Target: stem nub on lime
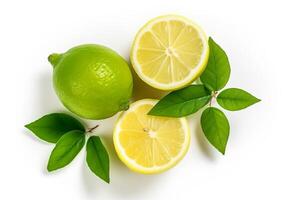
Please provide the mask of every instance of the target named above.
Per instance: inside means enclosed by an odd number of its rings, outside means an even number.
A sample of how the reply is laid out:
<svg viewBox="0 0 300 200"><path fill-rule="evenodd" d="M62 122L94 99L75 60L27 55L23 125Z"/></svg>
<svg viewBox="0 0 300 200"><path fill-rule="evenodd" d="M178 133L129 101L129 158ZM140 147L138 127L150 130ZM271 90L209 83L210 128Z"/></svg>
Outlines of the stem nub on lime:
<svg viewBox="0 0 300 200"><path fill-rule="evenodd" d="M112 116L121 110L127 109L131 98L133 85L131 72L127 63L123 58L114 51L106 47L92 44L88 44L75 47L62 54L51 54L48 58L49 62L53 65L54 69L53 78L53 82L55 90L59 98L68 109L81 117L91 119L103 119Z"/></svg>

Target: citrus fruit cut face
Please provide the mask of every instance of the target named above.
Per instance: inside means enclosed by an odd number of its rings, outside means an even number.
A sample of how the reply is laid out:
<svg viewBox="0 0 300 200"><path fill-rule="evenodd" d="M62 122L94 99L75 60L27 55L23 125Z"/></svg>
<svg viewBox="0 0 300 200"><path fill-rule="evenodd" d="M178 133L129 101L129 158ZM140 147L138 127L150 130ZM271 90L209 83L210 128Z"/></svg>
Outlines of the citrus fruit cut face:
<svg viewBox="0 0 300 200"><path fill-rule="evenodd" d="M163 90L172 90L181 88L190 83L203 72L207 63L209 53L209 49L206 35L198 25L183 17L175 15L168 15L155 18L142 27L137 34L131 49L131 61L136 72L143 81L155 88Z"/></svg>
<svg viewBox="0 0 300 200"><path fill-rule="evenodd" d="M48 59L54 67L53 78L53 84L57 95L64 105L72 112L84 118L93 119L103 119L114 115L119 111L127 109L128 107L132 92L133 83L130 68L125 60L113 50L100 45L87 44L75 47L62 54L51 54Z"/></svg>
<svg viewBox="0 0 300 200"><path fill-rule="evenodd" d="M174 166L183 158L187 151L190 143L190 134L188 124L186 118L172 118L146 115L157 102L157 100L145 99L144 100L140 100L132 104L128 110L123 112L119 118L116 125L113 138L116 151L120 159L132 170L140 173L149 174L153 174L162 172Z"/></svg>

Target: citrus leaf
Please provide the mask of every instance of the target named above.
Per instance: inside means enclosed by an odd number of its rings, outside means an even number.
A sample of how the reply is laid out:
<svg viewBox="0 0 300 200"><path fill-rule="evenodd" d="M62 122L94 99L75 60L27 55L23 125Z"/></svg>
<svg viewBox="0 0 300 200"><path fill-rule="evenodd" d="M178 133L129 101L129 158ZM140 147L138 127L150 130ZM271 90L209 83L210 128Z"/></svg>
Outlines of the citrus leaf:
<svg viewBox="0 0 300 200"><path fill-rule="evenodd" d="M49 159L47 168L49 172L52 171L59 169L67 165L73 160L83 147L85 143L85 135L83 131L78 130L74 130L68 132L60 138L52 152Z"/></svg>
<svg viewBox="0 0 300 200"><path fill-rule="evenodd" d="M110 182L109 173L109 156L99 137L97 136L91 136L88 140L86 148L87 152L86 162L93 173L103 180L108 183Z"/></svg>
<svg viewBox="0 0 300 200"><path fill-rule="evenodd" d="M249 93L241 89L235 88L230 88L221 92L217 97L217 101L219 105L225 109L232 111L235 111L243 109L252 105L260 101L260 100Z"/></svg>
<svg viewBox="0 0 300 200"><path fill-rule="evenodd" d="M224 50L216 43L214 41L212 38L209 38L209 43L210 53L208 63L205 70L200 77L200 79L206 87L212 91L217 91L223 88L227 83L229 79L231 70L228 58Z"/></svg>
<svg viewBox="0 0 300 200"><path fill-rule="evenodd" d="M211 144L219 151L223 154L225 154L226 147L229 135L230 128L229 123L226 117L222 111L218 109L213 107L209 107L203 111L201 118L201 123L202 129L206 137Z"/></svg>
<svg viewBox="0 0 300 200"><path fill-rule="evenodd" d="M189 115L196 112L197 111L208 103L211 98L210 92L202 85L191 85L184 88L170 93L164 97L152 108L148 114L151 115L160 116L177 117L181 117Z"/></svg>
<svg viewBox="0 0 300 200"><path fill-rule="evenodd" d="M59 140L62 135L69 131L74 130L78 130L85 131L85 129L83 125L76 119L66 114L62 113L53 113L44 116L41 118L29 124L25 125L25 127L32 131L36 136L43 140L51 143L55 143Z"/></svg>

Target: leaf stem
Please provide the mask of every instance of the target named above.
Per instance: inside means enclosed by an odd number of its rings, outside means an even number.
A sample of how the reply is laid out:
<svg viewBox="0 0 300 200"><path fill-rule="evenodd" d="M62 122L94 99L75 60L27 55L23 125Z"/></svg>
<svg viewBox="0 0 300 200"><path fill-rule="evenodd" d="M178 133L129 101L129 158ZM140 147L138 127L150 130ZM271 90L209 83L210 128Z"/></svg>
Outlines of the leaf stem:
<svg viewBox="0 0 300 200"><path fill-rule="evenodd" d="M95 127L90 128L85 132L87 133L92 133L93 131L94 130L100 126L98 124L94 126Z"/></svg>
<svg viewBox="0 0 300 200"><path fill-rule="evenodd" d="M209 104L210 108L212 106L212 102L215 98L216 99L218 92L219 91L212 91L211 97L212 97L210 100Z"/></svg>

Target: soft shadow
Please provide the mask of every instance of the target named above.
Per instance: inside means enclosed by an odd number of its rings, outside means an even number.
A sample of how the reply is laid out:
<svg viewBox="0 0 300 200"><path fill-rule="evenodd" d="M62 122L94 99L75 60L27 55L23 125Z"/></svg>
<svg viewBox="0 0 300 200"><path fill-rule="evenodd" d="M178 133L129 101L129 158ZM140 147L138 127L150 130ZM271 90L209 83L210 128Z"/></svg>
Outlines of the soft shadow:
<svg viewBox="0 0 300 200"><path fill-rule="evenodd" d="M38 97L38 102L32 105L34 108L35 111L36 109L40 112L53 111L62 111L64 110L62 105L56 95L54 91L54 89L52 85L52 71L45 71L39 75L39 78L37 83L36 83L38 86L38 93L37 91Z"/></svg>
<svg viewBox="0 0 300 200"><path fill-rule="evenodd" d="M167 173L156 175L143 175L130 171L119 159L114 149L112 133L114 121L116 120L116 116L101 121L95 120L84 120L88 126L85 128L90 128L99 123L99 128L94 131L92 135L96 135L100 136L103 143L107 149L110 156L110 176L111 183L107 184L92 173L86 164L85 159L82 165L82 172L83 188L88 195L94 196L98 196L104 193L109 193L119 197L139 195L144 192L152 189L157 185L156 182L167 176ZM33 102L30 106L35 108L39 113L54 112L64 112L72 115L83 122L80 118L67 111L64 108L55 94L52 84L52 71L47 71L41 74L37 83L38 85L38 92L37 101ZM134 101L146 98L159 98L166 94L166 92L154 89L145 83L139 78L130 66L132 72L134 81L133 98ZM47 170L47 158L45 158L44 165L42 166L43 174L47 175L52 174L59 174L63 170L58 170L54 172L50 173ZM35 141L40 141L40 140L26 131L23 132ZM42 117L40 115L36 118Z"/></svg>
<svg viewBox="0 0 300 200"><path fill-rule="evenodd" d="M134 83L133 92L133 98L132 96L133 101L137 101L138 100L147 98L154 99L159 99L168 93L168 92L156 89L150 86L140 79L136 73L132 66L130 66L130 69L132 73L133 79L133 85Z"/></svg>
<svg viewBox="0 0 300 200"><path fill-rule="evenodd" d="M54 143L53 145L40 139L34 135L34 134L29 131L31 130L26 129L26 128L25 126L23 130L21 130L22 132L22 134L26 135L26 137L30 138L30 141L31 139L33 143L38 143L38 142L42 144L43 145L47 145L49 147L53 146L54 149ZM43 161L41 166L41 170L44 175L49 175L49 171L48 173L47 168L48 157L47 156L43 158ZM49 153L49 155L52 150L52 148Z"/></svg>
<svg viewBox="0 0 300 200"><path fill-rule="evenodd" d="M111 162L115 162L115 160L119 160L118 159L114 146L113 142L113 138L112 134L108 133L110 134L104 134L100 135L102 143L103 143L106 148L108 152L110 157L109 157Z"/></svg>
<svg viewBox="0 0 300 200"><path fill-rule="evenodd" d="M49 145L49 143L42 140L37 137L29 130L25 127L22 129L22 134L26 135L26 136L32 140L34 142L39 142L44 144Z"/></svg>
<svg viewBox="0 0 300 200"><path fill-rule="evenodd" d="M206 158L211 161L215 161L216 160L214 154L214 152L212 148L205 137L205 136L201 127L200 121L200 117L203 111L206 107L201 109L198 112L189 117L189 120L193 120L194 123L193 124L195 127L195 133L198 144L199 149L203 152Z"/></svg>
<svg viewBox="0 0 300 200"><path fill-rule="evenodd" d="M83 171L82 175L83 183L86 192L90 195L95 196L104 192L116 195L122 197L130 195L138 195L150 189L151 186L155 186L155 182L165 176L163 175L144 175L133 172L128 169L119 159L114 148L112 136L109 134L101 134L101 139L107 150L109 154L110 162L110 177L111 183L107 184L93 174L85 163L83 165Z"/></svg>
<svg viewBox="0 0 300 200"><path fill-rule="evenodd" d="M37 100L31 104L32 108L31 110L37 110L39 114L40 113L43 113L39 116L36 116L36 118L31 120L31 122L45 115L49 113L53 113L57 112L60 113L64 113L72 116L78 120L83 124L86 125L85 120L83 120L78 116L69 111L67 108L65 108L56 95L52 84L52 71L45 71L39 75L39 78L37 84L38 85ZM30 123L30 122L26 122L26 123Z"/></svg>

